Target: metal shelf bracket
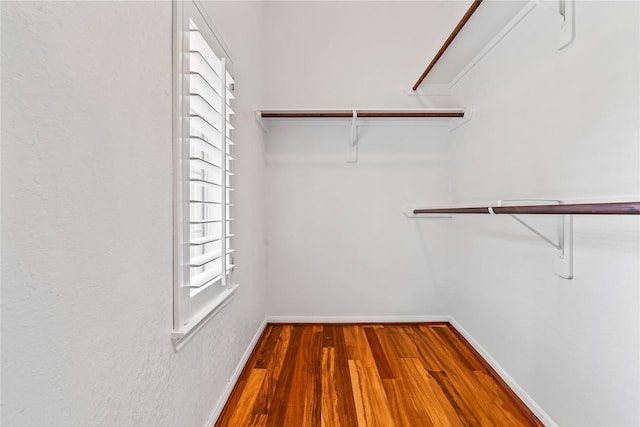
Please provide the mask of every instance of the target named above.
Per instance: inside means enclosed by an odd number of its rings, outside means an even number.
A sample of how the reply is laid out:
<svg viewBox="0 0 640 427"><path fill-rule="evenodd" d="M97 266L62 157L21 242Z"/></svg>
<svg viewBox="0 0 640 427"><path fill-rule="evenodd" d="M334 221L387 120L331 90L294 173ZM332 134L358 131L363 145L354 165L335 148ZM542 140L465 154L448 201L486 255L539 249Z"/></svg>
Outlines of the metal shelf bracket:
<svg viewBox="0 0 640 427"><path fill-rule="evenodd" d="M256 111L255 114L256 121L259 126L262 130L263 132L267 133L268 131L263 121L262 115L260 111Z"/></svg>
<svg viewBox="0 0 640 427"><path fill-rule="evenodd" d="M465 109L465 112L464 117L461 122L453 126L449 129L449 132L453 132L459 128L466 124L473 119L475 112L475 107L474 105L470 105L468 109Z"/></svg>
<svg viewBox="0 0 640 427"><path fill-rule="evenodd" d="M557 47L560 51L573 42L575 35L575 0L560 0L560 13L563 19L562 21Z"/></svg>
<svg viewBox="0 0 640 427"><path fill-rule="evenodd" d="M541 5L546 9L550 11L558 17L560 28L557 40L557 49L561 50L573 42L575 35L575 0L557 0L558 2L557 9L544 0L537 0L537 4Z"/></svg>
<svg viewBox="0 0 640 427"><path fill-rule="evenodd" d="M356 163L358 159L358 147L357 126L357 122L358 114L356 110L352 110L352 115L350 131L350 137L348 141L347 150L347 163Z"/></svg>
<svg viewBox="0 0 640 427"><path fill-rule="evenodd" d="M510 214L508 215L543 240L557 251L556 264L556 274L560 277L569 280L573 278L573 215L558 215L558 234L557 239L553 239L546 236L541 232L516 215ZM498 207L504 206L504 203L514 203L535 202L533 203L543 202L546 204L552 203L561 204L562 202L558 200L498 200ZM493 213L491 209L489 213Z"/></svg>

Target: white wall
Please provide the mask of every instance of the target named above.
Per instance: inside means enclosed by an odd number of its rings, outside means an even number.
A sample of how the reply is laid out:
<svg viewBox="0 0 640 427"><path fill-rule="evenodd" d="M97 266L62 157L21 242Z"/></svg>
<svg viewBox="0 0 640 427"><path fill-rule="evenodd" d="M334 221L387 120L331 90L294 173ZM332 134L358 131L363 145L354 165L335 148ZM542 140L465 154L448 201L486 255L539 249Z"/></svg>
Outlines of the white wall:
<svg viewBox="0 0 640 427"><path fill-rule="evenodd" d="M221 24L235 57L238 74L238 218L238 278L242 284L234 301L177 354L172 350L172 148L171 2L2 2L2 426L73 426L84 425L123 426L202 426L211 414L237 364L264 317L264 262L261 250L262 219L261 197L262 147L251 113L260 98L259 51L262 12L258 3L213 6L211 16Z"/></svg>
<svg viewBox="0 0 640 427"><path fill-rule="evenodd" d="M268 276L270 300L269 314L277 316L409 316L446 314L439 295L446 283L440 245L446 244L445 231L432 222L406 220L402 213L404 205L415 203L441 203L449 199L448 163L451 157L450 133L439 121L416 121L397 124L376 120L363 122L359 130L359 158L357 164L345 163L349 122L272 122L264 143L267 155L266 198ZM408 95L410 88L468 6L468 2L269 2L266 7L265 108L413 108L435 105L430 101ZM431 246L424 245L426 240L438 242Z"/></svg>
<svg viewBox="0 0 640 427"><path fill-rule="evenodd" d="M560 199L577 202L638 200L640 195L639 8L638 2L576 2L576 41L562 52L555 49L556 32L549 13L539 6L456 87L456 96L467 104L476 104L476 117L455 134L456 150L452 169L453 199L460 204L494 202L499 199ZM560 426L636 426L640 424L640 221L630 217L575 217L575 279L568 281L554 276L554 250L509 217L456 217L452 222L452 279L456 292L448 304L452 314L515 379ZM550 220L535 220L548 231Z"/></svg>
<svg viewBox="0 0 640 427"><path fill-rule="evenodd" d="M402 212L404 205L446 200L448 196L448 164L450 153L447 127L398 127L378 126L371 123L359 129L359 163L346 163L347 125L325 126L271 126L267 140L267 247L270 300L269 313L278 316L413 316L444 313L436 284L443 282L441 248L425 245L424 238L444 243L443 231L431 222L406 220Z"/></svg>
<svg viewBox="0 0 640 427"><path fill-rule="evenodd" d="M435 55L471 2L471 0L456 1L271 1L265 9L265 21L269 23L265 29L266 57L264 74L265 108L362 108L421 107L423 102L430 104L430 100L406 96L431 59Z"/></svg>

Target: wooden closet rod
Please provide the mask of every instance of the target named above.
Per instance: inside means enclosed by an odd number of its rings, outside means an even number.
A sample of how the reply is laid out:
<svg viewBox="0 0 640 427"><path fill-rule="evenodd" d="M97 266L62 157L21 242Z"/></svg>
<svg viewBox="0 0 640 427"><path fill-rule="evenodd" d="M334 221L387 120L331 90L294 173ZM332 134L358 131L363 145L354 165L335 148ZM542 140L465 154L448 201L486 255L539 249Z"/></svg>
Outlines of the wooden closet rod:
<svg viewBox="0 0 640 427"><path fill-rule="evenodd" d="M460 118L464 117L464 111L433 111L427 112L405 111L357 111L357 118ZM353 118L353 111L335 112L270 112L266 111L259 114L263 118Z"/></svg>
<svg viewBox="0 0 640 427"><path fill-rule="evenodd" d="M472 4L450 35L438 52L429 64L412 88L413 91L416 91L425 78L451 44L458 34L469 20L473 14L484 0L475 0Z"/></svg>
<svg viewBox="0 0 640 427"><path fill-rule="evenodd" d="M417 209L413 211L414 215L423 214L565 214L588 215L640 215L640 202L617 202L615 203L598 203L576 204L542 205L512 206L481 207L455 208Z"/></svg>

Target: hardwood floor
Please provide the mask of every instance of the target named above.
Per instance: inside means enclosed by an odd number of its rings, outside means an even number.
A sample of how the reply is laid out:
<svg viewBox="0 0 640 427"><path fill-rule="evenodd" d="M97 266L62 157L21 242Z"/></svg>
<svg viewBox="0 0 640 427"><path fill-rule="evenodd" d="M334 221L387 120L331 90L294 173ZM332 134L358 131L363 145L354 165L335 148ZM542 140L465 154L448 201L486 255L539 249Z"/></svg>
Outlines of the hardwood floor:
<svg viewBox="0 0 640 427"><path fill-rule="evenodd" d="M218 421L215 426L264 426L268 427L339 426L421 427L434 426L539 426L543 425L453 327L447 323L411 324L268 324L239 379Z"/></svg>

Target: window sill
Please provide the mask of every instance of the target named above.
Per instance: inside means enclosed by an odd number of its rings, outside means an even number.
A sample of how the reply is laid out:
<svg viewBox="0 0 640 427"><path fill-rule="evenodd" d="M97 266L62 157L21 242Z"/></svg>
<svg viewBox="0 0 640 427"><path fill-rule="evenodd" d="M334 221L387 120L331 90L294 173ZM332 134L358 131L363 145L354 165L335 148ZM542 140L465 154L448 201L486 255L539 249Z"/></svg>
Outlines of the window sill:
<svg viewBox="0 0 640 427"><path fill-rule="evenodd" d="M174 330L171 335L171 338L175 352L177 352L205 325L229 303L233 298L239 284L235 284L219 295L206 307L194 316L189 322L189 323L178 330Z"/></svg>

